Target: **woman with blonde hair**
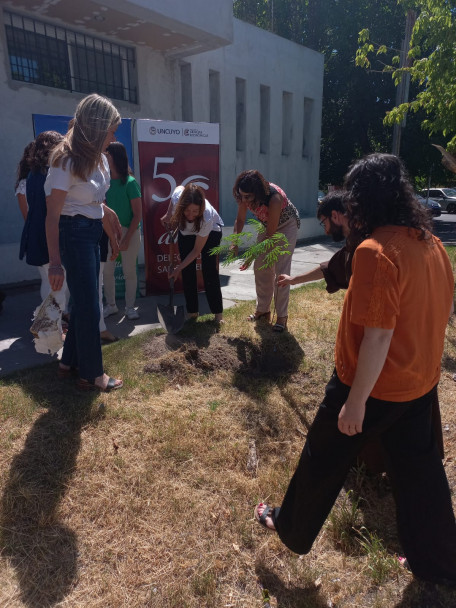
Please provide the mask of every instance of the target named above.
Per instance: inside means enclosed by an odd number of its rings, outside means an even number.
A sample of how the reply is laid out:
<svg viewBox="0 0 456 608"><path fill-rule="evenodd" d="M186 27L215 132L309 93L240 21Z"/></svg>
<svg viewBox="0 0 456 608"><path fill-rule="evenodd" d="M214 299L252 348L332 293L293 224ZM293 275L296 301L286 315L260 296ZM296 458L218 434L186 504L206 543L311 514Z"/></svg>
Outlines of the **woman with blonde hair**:
<svg viewBox="0 0 456 608"><path fill-rule="evenodd" d="M104 152L109 144L115 140L115 132L121 121L118 111L108 99L93 93L81 100L76 109L75 115L70 127L62 142L56 147L51 157L49 171L45 185L47 200L46 230L49 255L49 280L52 290L61 290L64 278L63 263L72 300L72 307L68 331L59 368L59 375L63 377L71 375L76 368L79 372L78 387L83 390L95 389L106 391L122 388L122 381L108 376L103 368L99 326L100 314L98 284L100 257L99 241L104 227L111 239L113 250L118 251L115 234L112 225L114 213L106 207L104 200L110 181L109 167Z"/></svg>
<svg viewBox="0 0 456 608"><path fill-rule="evenodd" d="M222 231L223 221L218 213L205 197L204 192L197 184L190 183L185 186L178 186L173 192L168 210L162 220L163 225L168 228L178 229L178 243L181 262L169 274L169 279L175 279L182 273L184 292L188 317L193 318L198 317L199 312L196 267L196 260L201 253L201 264L206 296L211 311L215 316L215 321L219 323L223 321L223 305L218 268L217 256L211 255L210 250L219 245L222 237Z"/></svg>

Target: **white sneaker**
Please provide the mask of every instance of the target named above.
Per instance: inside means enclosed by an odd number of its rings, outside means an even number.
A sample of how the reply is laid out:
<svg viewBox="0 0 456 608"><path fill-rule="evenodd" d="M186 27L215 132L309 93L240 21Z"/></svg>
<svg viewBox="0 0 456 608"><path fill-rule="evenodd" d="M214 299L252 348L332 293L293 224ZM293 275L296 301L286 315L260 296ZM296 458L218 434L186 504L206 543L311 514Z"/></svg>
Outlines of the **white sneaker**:
<svg viewBox="0 0 456 608"><path fill-rule="evenodd" d="M108 304L104 306L103 311L103 317L106 318L111 315L117 314L118 313L118 309L116 305L110 305Z"/></svg>
<svg viewBox="0 0 456 608"><path fill-rule="evenodd" d="M125 310L125 314L129 320L135 320L140 318L139 314L136 309L132 307L133 308L126 308Z"/></svg>

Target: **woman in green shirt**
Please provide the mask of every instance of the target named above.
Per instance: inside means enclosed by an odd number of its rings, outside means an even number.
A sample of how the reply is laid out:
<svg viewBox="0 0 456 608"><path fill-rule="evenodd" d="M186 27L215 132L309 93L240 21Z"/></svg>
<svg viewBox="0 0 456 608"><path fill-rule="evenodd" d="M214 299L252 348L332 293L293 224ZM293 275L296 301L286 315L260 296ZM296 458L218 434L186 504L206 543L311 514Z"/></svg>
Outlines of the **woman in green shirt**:
<svg viewBox="0 0 456 608"><path fill-rule="evenodd" d="M136 262L141 242L139 226L142 217L141 196L140 188L129 167L127 154L124 145L119 142L113 142L108 146L106 153L110 169L111 176L110 187L106 195L106 204L117 213L122 227L122 236L119 246L125 283L125 314L129 320L139 319L139 315L135 307L135 302L137 287ZM104 317L117 313L118 309L115 300L115 261L111 261L109 253L104 269L104 291L106 302L104 309Z"/></svg>

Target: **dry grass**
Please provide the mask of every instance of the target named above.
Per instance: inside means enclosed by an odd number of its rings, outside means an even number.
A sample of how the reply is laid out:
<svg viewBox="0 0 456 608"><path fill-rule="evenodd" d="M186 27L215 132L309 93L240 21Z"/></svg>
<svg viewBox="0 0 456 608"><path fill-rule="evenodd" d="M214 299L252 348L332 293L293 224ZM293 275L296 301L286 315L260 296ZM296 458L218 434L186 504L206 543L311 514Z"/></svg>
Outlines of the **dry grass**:
<svg viewBox="0 0 456 608"><path fill-rule="evenodd" d="M448 590L417 584L408 573L390 566L388 560L398 548L390 490L384 477L370 477L359 471L352 473L333 513L342 515L351 496L361 497L355 521L381 542L378 552L362 550L361 544L342 546L328 521L309 555L300 558L283 547L276 536L265 531L252 520L253 506L261 498L279 505L297 461L308 428L333 365L333 344L343 294L328 296L321 286L314 285L292 292L289 334L275 335L262 325L243 322L253 304L247 302L228 312L221 332L203 318L176 337L151 333L104 348L107 370L124 378L125 389L103 397L76 393L72 381L55 381L56 363L0 381L0 511L0 607L172 608L260 608L269 596L271 607L290 608L455 606L456 595ZM440 395L446 447L446 467L452 489L456 481L454 466L456 430L454 421L456 328L449 325ZM372 575L372 562L386 570L380 584Z"/></svg>

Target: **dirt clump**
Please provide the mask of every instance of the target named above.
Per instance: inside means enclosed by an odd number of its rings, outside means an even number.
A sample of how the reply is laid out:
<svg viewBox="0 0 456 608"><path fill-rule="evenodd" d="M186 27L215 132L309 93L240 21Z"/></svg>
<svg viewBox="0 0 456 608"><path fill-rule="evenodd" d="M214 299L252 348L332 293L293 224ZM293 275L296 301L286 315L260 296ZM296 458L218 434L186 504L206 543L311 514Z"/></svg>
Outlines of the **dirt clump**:
<svg viewBox="0 0 456 608"><path fill-rule="evenodd" d="M301 358L299 347L290 349L290 344L280 344L272 339L270 343L264 341L260 344L256 344L245 338L232 338L220 335L213 335L210 340L200 341L183 337L159 335L152 337L145 349L145 354L149 361L144 368L144 372L165 374L170 380L184 380L195 368L200 371L214 372L221 370L260 376L276 377L296 371Z"/></svg>

